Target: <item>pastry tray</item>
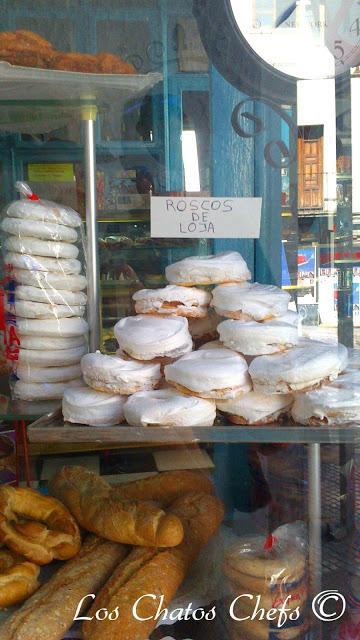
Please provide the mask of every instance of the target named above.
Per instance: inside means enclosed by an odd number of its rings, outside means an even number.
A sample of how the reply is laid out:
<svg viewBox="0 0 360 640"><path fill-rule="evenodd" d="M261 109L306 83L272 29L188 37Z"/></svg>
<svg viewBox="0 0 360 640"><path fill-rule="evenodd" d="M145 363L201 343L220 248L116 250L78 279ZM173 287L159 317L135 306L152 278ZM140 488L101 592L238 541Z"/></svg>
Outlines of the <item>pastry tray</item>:
<svg viewBox="0 0 360 640"><path fill-rule="evenodd" d="M35 421L27 427L28 439L30 443L89 443L129 445L149 444L194 444L202 442L207 443L298 443L302 444L323 443L331 444L346 443L360 443L360 424L351 424L338 427L306 427L288 424L277 424L254 427L229 425L218 420L213 427L132 427L125 424L107 427L95 427L65 422L62 416L61 409L47 414Z"/></svg>

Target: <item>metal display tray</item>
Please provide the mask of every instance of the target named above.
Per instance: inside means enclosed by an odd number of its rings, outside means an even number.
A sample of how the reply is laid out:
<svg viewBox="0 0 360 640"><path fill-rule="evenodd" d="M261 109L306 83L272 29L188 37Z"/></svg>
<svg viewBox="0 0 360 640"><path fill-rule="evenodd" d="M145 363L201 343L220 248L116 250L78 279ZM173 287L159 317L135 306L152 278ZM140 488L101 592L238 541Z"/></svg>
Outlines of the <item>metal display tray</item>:
<svg viewBox="0 0 360 640"><path fill-rule="evenodd" d="M133 444L145 443L164 444L194 444L203 442L212 443L296 443L304 444L321 443L331 444L348 443L360 443L360 424L351 424L334 427L321 426L317 427L309 427L287 424L276 424L256 427L222 424L218 421L213 427L132 427L124 424L108 427L96 427L64 422L60 409L45 415L31 424L27 428L28 439L30 443L52 443L79 442Z"/></svg>

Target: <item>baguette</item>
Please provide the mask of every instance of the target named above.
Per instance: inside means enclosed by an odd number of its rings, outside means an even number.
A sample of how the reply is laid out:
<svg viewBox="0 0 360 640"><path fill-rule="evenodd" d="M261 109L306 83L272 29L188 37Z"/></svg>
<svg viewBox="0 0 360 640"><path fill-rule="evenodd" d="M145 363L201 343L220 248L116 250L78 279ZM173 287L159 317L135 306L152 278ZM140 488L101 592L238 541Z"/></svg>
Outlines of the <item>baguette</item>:
<svg viewBox="0 0 360 640"><path fill-rule="evenodd" d="M66 563L16 612L0 627L0 634L1 640L61 640L66 632L71 627L79 603L85 595L96 592L104 583L117 565L127 553L125 546L103 540L94 536L89 536L77 556ZM90 604L91 600L87 599L86 603Z"/></svg>
<svg viewBox="0 0 360 640"><path fill-rule="evenodd" d="M220 525L224 514L222 503L216 497L206 494L193 494L179 498L172 511L183 520L185 535L184 542L176 548L164 550L146 549L134 549L119 566L100 592L87 615L90 619L83 623L83 635L85 640L114 640L118 638L122 640L146 640L158 622L156 616L159 605L161 610L168 607L176 592L186 576L195 558ZM108 618L98 621L95 616L97 611L104 608L110 613L117 609L119 613L118 618L110 620ZM134 615L133 607L139 598L143 598L135 609L138 616L148 620L138 620ZM150 593L150 597L142 597ZM152 599L151 594L157 597Z"/></svg>
<svg viewBox="0 0 360 640"><path fill-rule="evenodd" d="M178 517L172 514L167 514L153 502L124 500L103 480L96 474L81 467L65 467L54 476L49 486L50 493L66 505L81 527L111 541L132 545L160 547L171 547L176 546L182 542L184 533L181 521Z"/></svg>
<svg viewBox="0 0 360 640"><path fill-rule="evenodd" d="M140 480L113 486L114 491L123 499L138 500L154 500L160 503L164 507L168 506L180 497L188 493L198 492L211 494L214 493L214 488L212 483L207 474L201 471L179 470L160 473Z"/></svg>

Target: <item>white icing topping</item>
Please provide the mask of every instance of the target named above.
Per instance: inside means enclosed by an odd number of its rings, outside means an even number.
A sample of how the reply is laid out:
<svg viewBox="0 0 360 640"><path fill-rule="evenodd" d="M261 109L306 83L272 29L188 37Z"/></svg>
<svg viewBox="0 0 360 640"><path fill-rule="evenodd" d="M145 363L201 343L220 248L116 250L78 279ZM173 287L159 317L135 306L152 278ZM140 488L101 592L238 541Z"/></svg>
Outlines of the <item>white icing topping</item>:
<svg viewBox="0 0 360 640"><path fill-rule="evenodd" d="M194 307L196 308L206 306L210 303L211 297L210 293L193 287L184 287L173 285L169 285L161 289L145 289L134 292L133 299L136 303L136 311L144 313L154 310L158 312L165 312L169 313L172 310L168 308L162 309L163 304L177 302L181 303L181 305L190 310Z"/></svg>
<svg viewBox="0 0 360 640"><path fill-rule="evenodd" d="M347 360L347 349L342 345L330 345L323 343L307 341L306 346L298 346L285 353L279 354L260 356L254 359L249 367L249 371L256 391L262 391L266 393L279 393L288 391L289 386L294 391L311 386L329 378L334 379L346 368Z"/></svg>
<svg viewBox="0 0 360 640"><path fill-rule="evenodd" d="M13 272L14 278L18 283L46 289L57 290L67 290L73 292L81 291L86 288L87 284L85 276L76 274L68 275L58 273L37 271L33 271L25 269L20 269L14 268Z"/></svg>
<svg viewBox="0 0 360 640"><path fill-rule="evenodd" d="M81 224L81 219L79 214L71 208L46 200L32 201L25 199L21 199L13 202L7 207L7 215L11 217L18 218L25 220L30 220L54 223L72 227L79 227Z"/></svg>
<svg viewBox="0 0 360 640"><path fill-rule="evenodd" d="M330 385L333 387L346 388L350 388L354 387L360 389L360 370L353 370L348 368Z"/></svg>
<svg viewBox="0 0 360 640"><path fill-rule="evenodd" d="M74 245L69 243L42 240L29 237L23 237L9 236L5 242L5 248L9 251L24 254L29 254L35 256L44 256L58 258L67 258L77 259L80 250Z"/></svg>
<svg viewBox="0 0 360 640"><path fill-rule="evenodd" d="M165 274L168 281L173 284L214 284L226 282L239 282L249 280L251 276L245 261L238 252L226 252L215 255L189 257L166 267Z"/></svg>
<svg viewBox="0 0 360 640"><path fill-rule="evenodd" d="M216 416L216 409L214 401L207 400L190 396L185 396L170 389L162 389L160 390L139 392L130 397L126 403L124 409L125 417L128 423L133 426L203 426L212 426Z"/></svg>
<svg viewBox="0 0 360 640"><path fill-rule="evenodd" d="M186 318L170 316L165 318L155 316L139 315L137 316L132 316L121 319L114 327L114 332L119 344L120 348L130 355L141 360L149 360L157 357L183 355L181 354L192 348L192 340L188 328L188 323Z"/></svg>
<svg viewBox="0 0 360 640"><path fill-rule="evenodd" d="M81 291L70 291L59 289L41 288L37 286L17 285L14 298L23 300L39 302L50 304L73 305L84 306L87 302L87 295Z"/></svg>
<svg viewBox="0 0 360 640"><path fill-rule="evenodd" d="M253 321L243 322L240 320L226 320L218 325L218 330L221 340L227 348L233 349L247 355L262 355L275 353L282 350L282 348L289 348L297 344L299 339L297 327L286 322L282 319L267 321L261 323Z"/></svg>
<svg viewBox="0 0 360 640"><path fill-rule="evenodd" d="M233 399L220 401L216 402L218 409L226 413L244 418L247 423L251 424L267 420L269 418L276 418L291 406L293 399L292 395L288 394L281 394L267 395L256 392L250 392L246 394Z"/></svg>
<svg viewBox="0 0 360 640"><path fill-rule="evenodd" d="M64 394L62 407L64 420L76 423L92 425L93 426L110 426L118 424L123 421L123 411L124 403L126 398L116 394L102 393L86 387L77 389L70 388L66 390Z"/></svg>
<svg viewBox="0 0 360 640"><path fill-rule="evenodd" d="M224 348L224 344L219 340L214 340L209 342L208 342L199 347L199 350L214 349L222 349Z"/></svg>
<svg viewBox="0 0 360 640"><path fill-rule="evenodd" d="M247 283L244 285L223 285L216 287L213 291L213 297L212 304L219 315L227 315L228 312L240 312L257 321L284 316L287 312L288 306L291 296L286 292L272 285L265 285L256 283L252 284Z"/></svg>
<svg viewBox="0 0 360 640"><path fill-rule="evenodd" d="M348 383L343 381L340 386L337 382L324 386L320 389L297 395L294 404L292 411L292 415L295 421L301 424L311 424L311 417L330 425L340 425L347 422L360 422L360 392L359 381L348 381Z"/></svg>
<svg viewBox="0 0 360 640"><path fill-rule="evenodd" d="M224 348L220 349L200 350L186 355L175 362L165 367L165 377L167 381L176 383L186 388L199 393L225 389L230 389L230 397L232 397L231 390L240 387L247 391L251 391L251 385L248 374L248 368L245 359L239 354Z"/></svg>
<svg viewBox="0 0 360 640"><path fill-rule="evenodd" d="M82 266L80 261L76 259L64 259L58 258L37 256L18 253L7 253L5 256L5 262L13 267L21 269L28 269L32 271L36 271L56 273L65 274L63 275L79 274Z"/></svg>
<svg viewBox="0 0 360 640"><path fill-rule="evenodd" d="M17 319L17 328L20 334L50 337L71 337L75 336L86 335L88 331L88 323L82 318L77 318L66 318L55 320L44 320L22 319Z"/></svg>
<svg viewBox="0 0 360 640"><path fill-rule="evenodd" d="M124 360L117 356L109 356L97 352L84 355L81 361L81 369L84 377L91 387L102 385L112 385L114 390L118 389L118 392L124 394L133 392L132 388L138 390L143 389L152 388L160 381L161 377L160 365L151 363L147 364L132 360Z"/></svg>
<svg viewBox="0 0 360 640"><path fill-rule="evenodd" d="M10 234L20 237L32 237L49 240L73 243L77 241L78 235L75 229L61 224L55 224L23 219L18 219L5 217L0 225L2 230Z"/></svg>

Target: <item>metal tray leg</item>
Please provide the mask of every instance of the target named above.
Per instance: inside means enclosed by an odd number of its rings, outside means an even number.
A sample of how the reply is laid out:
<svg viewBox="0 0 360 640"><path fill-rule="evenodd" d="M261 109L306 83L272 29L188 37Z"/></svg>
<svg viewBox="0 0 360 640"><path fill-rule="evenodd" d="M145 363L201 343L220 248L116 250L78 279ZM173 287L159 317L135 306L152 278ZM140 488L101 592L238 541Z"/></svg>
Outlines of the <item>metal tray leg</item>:
<svg viewBox="0 0 360 640"><path fill-rule="evenodd" d="M309 529L309 567L310 589L310 595L312 599L322 592L322 550L321 527L321 445L318 443L308 444L308 507ZM322 640L321 622L313 619L311 621L313 625L311 632L311 639Z"/></svg>

